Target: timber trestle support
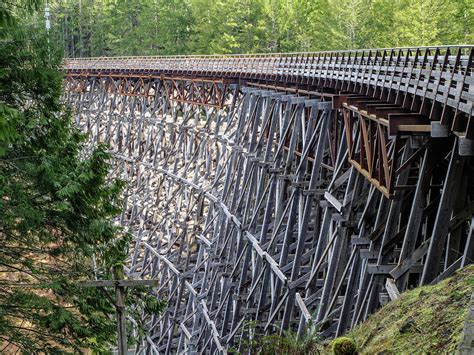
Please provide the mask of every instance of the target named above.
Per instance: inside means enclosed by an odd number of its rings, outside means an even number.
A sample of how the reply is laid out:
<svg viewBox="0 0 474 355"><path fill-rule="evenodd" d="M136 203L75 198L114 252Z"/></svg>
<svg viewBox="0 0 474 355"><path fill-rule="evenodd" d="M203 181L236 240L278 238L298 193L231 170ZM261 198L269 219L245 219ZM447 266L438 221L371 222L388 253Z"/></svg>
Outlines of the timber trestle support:
<svg viewBox="0 0 474 355"><path fill-rule="evenodd" d="M129 278L159 280L151 292L168 303L162 315L142 314L147 333L135 350L144 353L224 353L230 348L243 350L243 340L290 329L301 335L307 326L316 327L322 336L333 337L344 333L406 289L438 281L451 275L455 270L473 262L474 164L474 127L473 108L474 82L473 47L441 47L316 53L242 56L146 57L73 59L65 61L65 99L75 108L77 125L90 135L91 144L106 142L114 158L112 176L125 179L124 208L117 221L133 235L126 272Z"/></svg>

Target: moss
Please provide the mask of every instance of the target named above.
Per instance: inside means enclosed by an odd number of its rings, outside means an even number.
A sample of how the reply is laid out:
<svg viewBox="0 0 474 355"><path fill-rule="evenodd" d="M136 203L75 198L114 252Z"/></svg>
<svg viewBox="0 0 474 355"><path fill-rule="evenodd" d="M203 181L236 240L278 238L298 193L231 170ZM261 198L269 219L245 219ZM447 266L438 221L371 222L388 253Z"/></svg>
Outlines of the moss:
<svg viewBox="0 0 474 355"><path fill-rule="evenodd" d="M332 348L335 355L351 355L356 353L356 346L355 342L351 339L346 337L340 337L336 339L335 339L332 344Z"/></svg>
<svg viewBox="0 0 474 355"><path fill-rule="evenodd" d="M386 305L364 322L348 333L346 337L354 339L358 347L358 352L362 354L371 354L383 352L385 354L433 353L454 353L459 343L467 312L469 302L474 282L474 264L456 272L450 279L443 281L436 285L420 287L402 294L399 299ZM326 344L326 352L330 352L330 346Z"/></svg>

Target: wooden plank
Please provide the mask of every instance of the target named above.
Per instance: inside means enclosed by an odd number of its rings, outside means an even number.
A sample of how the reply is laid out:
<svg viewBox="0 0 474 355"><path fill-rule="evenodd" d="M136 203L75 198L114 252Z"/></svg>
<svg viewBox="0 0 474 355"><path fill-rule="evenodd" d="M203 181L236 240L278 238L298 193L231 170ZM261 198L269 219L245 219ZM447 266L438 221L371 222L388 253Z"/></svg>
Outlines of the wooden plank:
<svg viewBox="0 0 474 355"><path fill-rule="evenodd" d="M400 293L393 279L389 278L387 278L385 285L385 287L389 296L391 300L392 301L396 300L400 297Z"/></svg>
<svg viewBox="0 0 474 355"><path fill-rule="evenodd" d="M453 275L455 271L459 269L461 267L462 263L462 257L460 257L447 268L430 283L431 284L435 284Z"/></svg>
<svg viewBox="0 0 474 355"><path fill-rule="evenodd" d="M287 280L287 278L281 271L278 264L268 253L264 253L263 257L264 256L265 257L271 268L278 278L285 284L286 284Z"/></svg>
<svg viewBox="0 0 474 355"><path fill-rule="evenodd" d="M419 114L411 113L388 113L389 128L388 132L389 136L396 136L398 132L431 132L431 125L429 119Z"/></svg>
<svg viewBox="0 0 474 355"><path fill-rule="evenodd" d="M309 322L311 319L312 318L310 313L307 308L300 294L301 293L296 293L295 296L296 303L299 307L301 311L301 313L307 322Z"/></svg>
<svg viewBox="0 0 474 355"><path fill-rule="evenodd" d="M376 275L388 275L393 270L396 265L383 265L369 264L367 267L367 271L369 274Z"/></svg>
<svg viewBox="0 0 474 355"><path fill-rule="evenodd" d="M473 214L471 219L469 232L468 235L463 255L462 260L461 267L465 267L467 265L471 263L474 263L474 214Z"/></svg>
<svg viewBox="0 0 474 355"><path fill-rule="evenodd" d="M409 113L409 110L405 108L399 107L392 107L388 106L390 107L377 107L375 110L375 115L380 118L383 118L388 119L388 115L390 114L401 113Z"/></svg>
<svg viewBox="0 0 474 355"><path fill-rule="evenodd" d="M422 245L413 252L409 257L405 259L393 269L390 273L390 274L393 278L397 280L398 279L404 274L409 271L411 267L427 253L429 245L429 243L425 243Z"/></svg>
<svg viewBox="0 0 474 355"><path fill-rule="evenodd" d="M351 244L354 245L369 245L371 244L371 240L369 238L354 236L352 236L351 239Z"/></svg>
<svg viewBox="0 0 474 355"><path fill-rule="evenodd" d="M366 105L368 114L377 116L377 110L394 108L395 109L399 108L397 105L389 103L385 103L383 104L368 104Z"/></svg>
<svg viewBox="0 0 474 355"><path fill-rule="evenodd" d="M379 256L379 251L372 250L366 249L361 249L359 250L360 256L360 258L365 259L377 259Z"/></svg>
<svg viewBox="0 0 474 355"><path fill-rule="evenodd" d="M187 330L186 326L182 323L180 325L181 330L182 330L186 337L186 338L190 339L192 338L191 333Z"/></svg>
<svg viewBox="0 0 474 355"><path fill-rule="evenodd" d="M343 206L341 202L340 202L328 191L326 191L324 195L325 199L339 212L341 212Z"/></svg>

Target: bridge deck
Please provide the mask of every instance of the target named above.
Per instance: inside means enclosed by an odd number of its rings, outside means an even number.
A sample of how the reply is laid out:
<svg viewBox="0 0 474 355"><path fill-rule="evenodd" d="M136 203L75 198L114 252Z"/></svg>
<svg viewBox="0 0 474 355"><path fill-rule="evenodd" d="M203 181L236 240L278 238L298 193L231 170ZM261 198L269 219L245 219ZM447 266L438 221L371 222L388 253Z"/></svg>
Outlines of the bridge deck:
<svg viewBox="0 0 474 355"><path fill-rule="evenodd" d="M437 120L433 113L433 102L451 109L450 113L443 111L438 119L449 118L460 113L472 116L474 95L474 69L473 60L474 46L443 46L435 47L401 48L305 53L292 53L214 56L176 56L95 58L67 59L64 67L70 74L107 75L115 74L135 76L142 75L149 76L158 75L194 77L224 78L248 81L262 81L290 85L299 85L333 89L338 92L356 92L393 101L401 101L401 94L413 96L422 101L418 104L431 118ZM431 105L425 105L428 100Z"/></svg>

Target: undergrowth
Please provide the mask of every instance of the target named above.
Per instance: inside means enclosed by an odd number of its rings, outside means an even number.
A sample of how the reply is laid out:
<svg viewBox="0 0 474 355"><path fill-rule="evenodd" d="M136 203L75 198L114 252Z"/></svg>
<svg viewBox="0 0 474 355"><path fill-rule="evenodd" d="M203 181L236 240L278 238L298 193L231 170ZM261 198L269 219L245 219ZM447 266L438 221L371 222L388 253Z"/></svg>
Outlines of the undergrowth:
<svg viewBox="0 0 474 355"><path fill-rule="evenodd" d="M322 340L317 333L319 329L310 324L307 326L303 335L298 336L296 332L290 330L285 331L283 335L276 334L268 335L258 335L256 330L258 326L256 322L248 322L244 328L243 334L249 336L246 338L242 337L242 339L239 343L238 350L233 348L233 353L274 355L281 355L285 354L292 355L300 355L304 354L311 355L321 354L322 349Z"/></svg>

